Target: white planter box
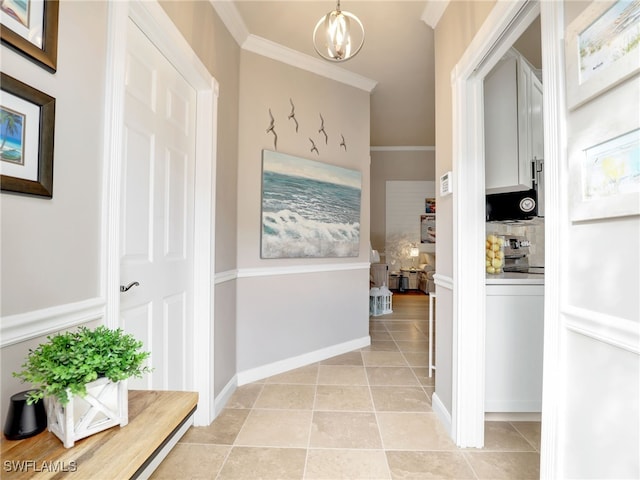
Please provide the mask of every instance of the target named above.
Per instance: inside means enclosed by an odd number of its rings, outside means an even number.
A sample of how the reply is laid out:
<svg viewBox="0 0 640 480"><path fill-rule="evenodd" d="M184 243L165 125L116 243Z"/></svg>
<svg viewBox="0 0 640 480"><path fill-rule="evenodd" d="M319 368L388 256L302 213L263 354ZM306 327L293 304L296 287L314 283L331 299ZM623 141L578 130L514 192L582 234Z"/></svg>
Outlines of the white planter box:
<svg viewBox="0 0 640 480"><path fill-rule="evenodd" d="M101 378L87 385L87 394L84 398L76 395L69 395L70 399L67 405L63 406L56 397L48 397L47 404L48 430L61 439L66 449L73 446L75 441L107 429L117 425L124 426L128 424L128 396L126 380L114 383L106 378Z"/></svg>

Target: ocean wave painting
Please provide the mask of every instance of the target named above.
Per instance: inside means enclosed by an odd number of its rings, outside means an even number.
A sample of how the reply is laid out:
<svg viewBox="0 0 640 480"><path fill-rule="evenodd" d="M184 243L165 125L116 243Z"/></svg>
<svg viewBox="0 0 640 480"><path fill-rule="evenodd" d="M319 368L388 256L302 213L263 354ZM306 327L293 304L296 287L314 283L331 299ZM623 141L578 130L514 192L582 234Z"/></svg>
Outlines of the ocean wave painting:
<svg viewBox="0 0 640 480"><path fill-rule="evenodd" d="M361 173L357 171L263 149L262 194L262 229L261 258L348 257L358 256L360 239Z"/></svg>

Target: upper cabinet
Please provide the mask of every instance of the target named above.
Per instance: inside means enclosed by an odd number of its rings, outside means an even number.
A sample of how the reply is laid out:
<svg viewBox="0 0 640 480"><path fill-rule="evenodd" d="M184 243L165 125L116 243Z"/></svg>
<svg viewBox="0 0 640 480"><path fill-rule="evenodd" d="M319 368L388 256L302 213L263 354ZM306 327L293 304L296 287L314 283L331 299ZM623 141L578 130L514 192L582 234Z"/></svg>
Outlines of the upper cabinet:
<svg viewBox="0 0 640 480"><path fill-rule="evenodd" d="M542 83L529 63L515 49L511 49L485 78L484 85L485 176L486 188L487 193L498 193L527 190L532 188L536 169L542 169L543 149Z"/></svg>

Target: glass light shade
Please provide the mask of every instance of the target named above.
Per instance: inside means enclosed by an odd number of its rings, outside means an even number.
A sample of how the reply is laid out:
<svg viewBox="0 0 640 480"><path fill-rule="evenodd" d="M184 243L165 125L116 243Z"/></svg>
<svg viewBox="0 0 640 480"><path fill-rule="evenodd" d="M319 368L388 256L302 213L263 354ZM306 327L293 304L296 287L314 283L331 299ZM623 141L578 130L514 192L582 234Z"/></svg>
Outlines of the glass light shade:
<svg viewBox="0 0 640 480"><path fill-rule="evenodd" d="M419 255L419 248L417 247L411 247L410 252L410 256L413 257L418 257Z"/></svg>
<svg viewBox="0 0 640 480"><path fill-rule="evenodd" d="M340 10L340 5L338 1L337 8L321 18L316 25L313 34L313 42L316 52L321 56L327 60L337 62L348 60L357 54L364 44L364 29L360 20L354 15L349 12Z"/></svg>

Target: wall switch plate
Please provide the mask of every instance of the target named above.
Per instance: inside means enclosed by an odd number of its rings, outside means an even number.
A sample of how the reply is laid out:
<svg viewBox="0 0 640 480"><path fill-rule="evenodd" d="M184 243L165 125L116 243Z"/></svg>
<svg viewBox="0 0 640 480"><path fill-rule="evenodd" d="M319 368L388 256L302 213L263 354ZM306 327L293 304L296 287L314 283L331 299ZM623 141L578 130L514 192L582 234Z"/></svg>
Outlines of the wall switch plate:
<svg viewBox="0 0 640 480"><path fill-rule="evenodd" d="M440 177L440 196L450 195L453 191L452 178L452 173L453 172L449 171Z"/></svg>

